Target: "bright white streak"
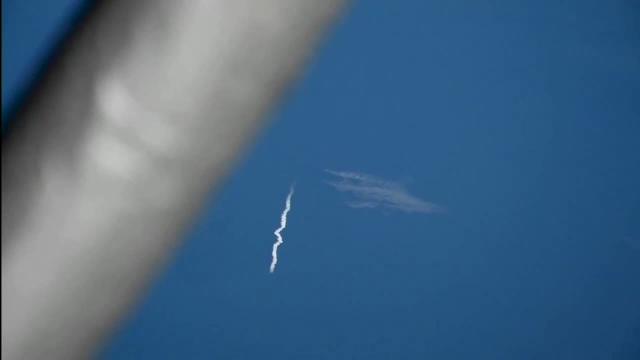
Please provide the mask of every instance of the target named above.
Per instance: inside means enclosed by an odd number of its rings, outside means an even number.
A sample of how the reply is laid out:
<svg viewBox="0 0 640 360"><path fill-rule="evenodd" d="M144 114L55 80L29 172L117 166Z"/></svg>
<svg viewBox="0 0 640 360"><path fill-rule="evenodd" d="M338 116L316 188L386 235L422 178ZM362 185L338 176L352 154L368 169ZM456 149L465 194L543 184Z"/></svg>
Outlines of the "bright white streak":
<svg viewBox="0 0 640 360"><path fill-rule="evenodd" d="M281 233L286 227L287 223L287 217L288 213L291 209L291 199L294 192L294 185L292 185L289 193L286 199L285 208L281 214L280 227L275 230L274 234L276 237L276 241L273 246L272 253L272 261L270 267L270 271L272 274L275 270L276 265L278 261L277 252L279 246L283 243L283 239Z"/></svg>

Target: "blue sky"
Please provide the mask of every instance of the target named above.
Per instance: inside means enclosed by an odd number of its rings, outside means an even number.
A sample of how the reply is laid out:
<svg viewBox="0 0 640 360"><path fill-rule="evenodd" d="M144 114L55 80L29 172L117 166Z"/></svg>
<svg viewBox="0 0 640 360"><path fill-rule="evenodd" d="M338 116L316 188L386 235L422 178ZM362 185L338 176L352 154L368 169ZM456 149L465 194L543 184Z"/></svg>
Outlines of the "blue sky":
<svg viewBox="0 0 640 360"><path fill-rule="evenodd" d="M302 78L272 115L272 124L247 153L224 186L207 207L174 258L144 300L102 352L103 359L423 359L571 359L638 359L640 352L640 168L640 7L629 1L522 1L518 2L386 1L357 1L319 51ZM3 110L40 60L72 6L54 15L25 11L9 22L12 0L3 2L3 76L10 73L17 80L3 81ZM339 190L327 183L337 179L328 170L366 174L414 199L441 207L447 211L403 211L376 198L377 206L351 206L360 193ZM271 247L291 182L297 181L277 270L270 275ZM26 17L41 19L34 28L16 24Z"/></svg>

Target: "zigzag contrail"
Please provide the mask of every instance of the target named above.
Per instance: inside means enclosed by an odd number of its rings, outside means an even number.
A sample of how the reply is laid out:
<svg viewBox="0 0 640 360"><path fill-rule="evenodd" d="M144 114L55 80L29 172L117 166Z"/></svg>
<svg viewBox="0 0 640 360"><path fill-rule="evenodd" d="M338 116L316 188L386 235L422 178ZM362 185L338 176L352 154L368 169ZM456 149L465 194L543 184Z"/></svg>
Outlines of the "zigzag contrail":
<svg viewBox="0 0 640 360"><path fill-rule="evenodd" d="M275 230L274 234L276 237L276 241L273 246L272 253L272 261L270 267L270 271L272 274L275 270L275 267L278 261L277 252L279 246L283 243L283 239L280 233L286 228L287 222L287 217L288 213L291 209L291 199L294 192L294 184L291 187L285 203L285 208L282 214L281 213L280 227Z"/></svg>

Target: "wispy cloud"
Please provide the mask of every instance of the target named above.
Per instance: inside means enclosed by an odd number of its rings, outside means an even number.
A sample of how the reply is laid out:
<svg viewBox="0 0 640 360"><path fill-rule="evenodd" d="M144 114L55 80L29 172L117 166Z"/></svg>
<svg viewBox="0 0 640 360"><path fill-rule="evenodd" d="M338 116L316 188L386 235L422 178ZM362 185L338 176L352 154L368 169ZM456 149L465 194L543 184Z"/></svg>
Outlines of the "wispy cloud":
<svg viewBox="0 0 640 360"><path fill-rule="evenodd" d="M352 208L373 208L380 207L412 213L427 213L442 212L444 209L436 204L425 201L409 193L407 189L400 183L386 180L367 174L356 172L351 172L328 170L324 170L329 174L334 176L333 180L325 182L339 191L352 194L355 198L345 203Z"/></svg>

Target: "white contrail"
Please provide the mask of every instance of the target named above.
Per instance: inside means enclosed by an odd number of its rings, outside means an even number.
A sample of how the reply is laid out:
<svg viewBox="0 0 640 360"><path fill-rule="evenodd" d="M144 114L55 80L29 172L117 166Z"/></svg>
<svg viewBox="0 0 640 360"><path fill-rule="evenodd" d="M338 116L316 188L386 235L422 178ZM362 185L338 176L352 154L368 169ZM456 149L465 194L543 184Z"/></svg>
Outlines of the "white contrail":
<svg viewBox="0 0 640 360"><path fill-rule="evenodd" d="M285 203L285 208L281 214L280 227L273 232L276 237L276 241L273 246L272 253L272 261L270 267L270 271L272 274L275 270L275 267L278 261L277 252L279 246L283 243L283 239L281 233L286 227L287 221L287 215L291 208L291 199L294 192L294 184L291 187Z"/></svg>

